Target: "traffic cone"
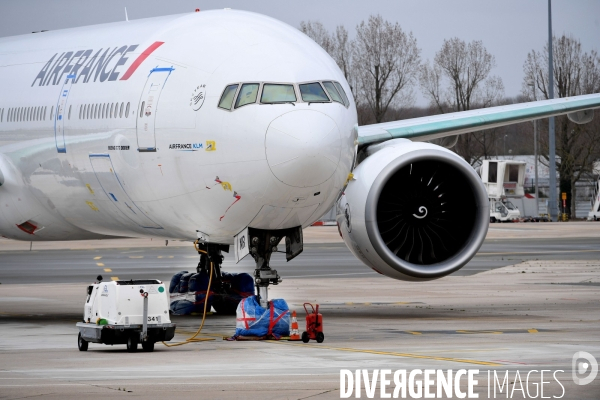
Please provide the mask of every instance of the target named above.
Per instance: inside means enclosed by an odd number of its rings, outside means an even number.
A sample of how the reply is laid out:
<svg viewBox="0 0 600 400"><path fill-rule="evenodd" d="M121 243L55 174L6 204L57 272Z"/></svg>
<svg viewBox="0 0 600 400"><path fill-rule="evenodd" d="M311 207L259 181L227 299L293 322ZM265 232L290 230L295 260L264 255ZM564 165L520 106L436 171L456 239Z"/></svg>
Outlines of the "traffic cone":
<svg viewBox="0 0 600 400"><path fill-rule="evenodd" d="M297 341L301 340L299 333L299 329L297 319L296 311L294 309L292 312L291 327L291 331L289 339L291 341Z"/></svg>

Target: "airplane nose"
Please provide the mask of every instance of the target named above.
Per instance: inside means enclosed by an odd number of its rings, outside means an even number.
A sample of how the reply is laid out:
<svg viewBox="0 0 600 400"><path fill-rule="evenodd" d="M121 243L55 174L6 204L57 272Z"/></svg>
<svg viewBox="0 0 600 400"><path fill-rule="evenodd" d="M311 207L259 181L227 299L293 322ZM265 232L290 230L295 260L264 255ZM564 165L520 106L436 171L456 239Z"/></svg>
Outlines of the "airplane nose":
<svg viewBox="0 0 600 400"><path fill-rule="evenodd" d="M336 170L340 159L341 149L341 136L337 125L333 119L322 112L310 110L297 110L282 115L272 121L267 130L266 137L266 154L268 163L272 172L276 178L288 185L296 187L309 187L318 185L328 180Z"/></svg>

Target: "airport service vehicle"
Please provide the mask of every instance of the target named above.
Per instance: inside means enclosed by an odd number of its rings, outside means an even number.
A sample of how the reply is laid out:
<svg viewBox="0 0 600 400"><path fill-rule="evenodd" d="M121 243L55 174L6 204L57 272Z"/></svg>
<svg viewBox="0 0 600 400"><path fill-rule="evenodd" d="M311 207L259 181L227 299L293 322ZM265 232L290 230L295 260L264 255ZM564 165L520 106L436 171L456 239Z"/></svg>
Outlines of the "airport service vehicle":
<svg viewBox="0 0 600 400"><path fill-rule="evenodd" d="M126 344L128 352L135 352L139 342L144 351L153 352L155 342L172 340L176 325L170 322L168 294L164 284L157 280L135 280L102 282L100 275L97 282L87 288L87 297L84 307L84 321L76 324L79 330L78 339L78 347L80 351L87 351L89 342L111 345Z"/></svg>
<svg viewBox="0 0 600 400"><path fill-rule="evenodd" d="M489 199L490 223L514 221L521 219L521 214L519 210L508 198L521 198L525 196L524 189L525 171L526 163L521 161L501 160L483 160L479 170L481 178Z"/></svg>
<svg viewBox="0 0 600 400"><path fill-rule="evenodd" d="M516 221L520 219L521 215L519 209L515 206L509 201L502 201L495 199L490 199L490 223L501 222Z"/></svg>
<svg viewBox="0 0 600 400"><path fill-rule="evenodd" d="M450 150L427 141L563 113L577 122L589 122L594 108L600 107L600 94L526 103L362 126L358 126L354 98L342 71L323 49L297 29L269 17L243 11L215 10L0 38L0 220L0 235L26 241L146 237L198 241L203 265L212 264L218 281L223 253L232 249L236 261L249 255L257 262L254 276L261 304L266 305L269 285L282 281L269 259L284 237L287 261L301 254L303 247L302 232L335 204L340 233L351 252L370 268L393 279L420 281L440 278L461 268L476 254L484 239L489 225L489 201L484 186L471 166Z"/></svg>

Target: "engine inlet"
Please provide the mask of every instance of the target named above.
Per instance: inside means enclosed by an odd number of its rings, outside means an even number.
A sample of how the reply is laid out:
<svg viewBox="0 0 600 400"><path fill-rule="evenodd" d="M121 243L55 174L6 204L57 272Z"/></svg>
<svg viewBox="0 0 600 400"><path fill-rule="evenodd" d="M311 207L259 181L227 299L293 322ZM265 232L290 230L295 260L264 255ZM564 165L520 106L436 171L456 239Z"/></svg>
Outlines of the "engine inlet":
<svg viewBox="0 0 600 400"><path fill-rule="evenodd" d="M460 179L461 173L452 165L439 161L417 161L402 167L387 181L381 193L377 207L377 222L380 235L388 248L398 257L413 264L428 265L444 261L456 254L464 245L473 229L476 206L475 199L467 181Z"/></svg>

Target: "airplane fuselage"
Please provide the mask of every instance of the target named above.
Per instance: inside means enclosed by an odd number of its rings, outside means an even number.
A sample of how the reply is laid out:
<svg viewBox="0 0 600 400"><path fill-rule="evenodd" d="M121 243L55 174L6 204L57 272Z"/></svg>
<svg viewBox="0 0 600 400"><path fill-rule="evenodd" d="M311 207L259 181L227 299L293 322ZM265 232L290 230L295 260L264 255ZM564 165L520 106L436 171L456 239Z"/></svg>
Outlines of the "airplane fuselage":
<svg viewBox="0 0 600 400"><path fill-rule="evenodd" d="M294 28L270 18L246 12L223 10L69 29L0 39L0 178L0 235L19 240L58 240L100 238L109 236L156 237L192 240L200 236L213 243L233 243L233 237L244 228L279 229L310 225L335 204L354 162L357 118L350 88L334 61L317 45ZM309 101L304 91L309 83L340 84L349 101ZM269 93L284 88L296 101L269 101ZM235 88L228 110L225 89Z"/></svg>

